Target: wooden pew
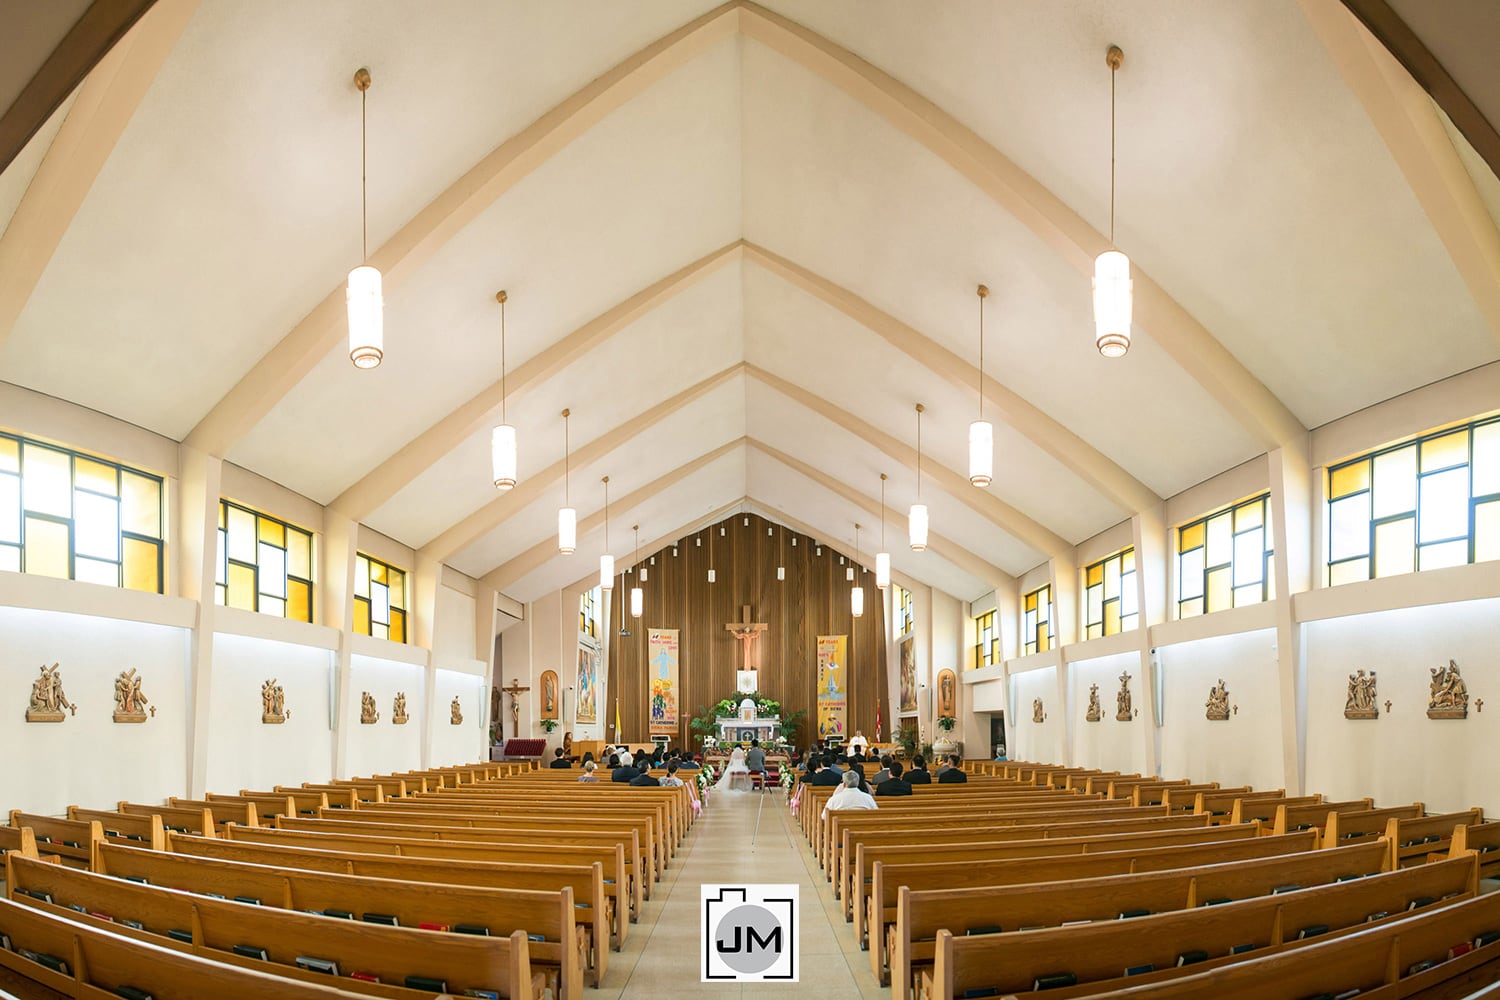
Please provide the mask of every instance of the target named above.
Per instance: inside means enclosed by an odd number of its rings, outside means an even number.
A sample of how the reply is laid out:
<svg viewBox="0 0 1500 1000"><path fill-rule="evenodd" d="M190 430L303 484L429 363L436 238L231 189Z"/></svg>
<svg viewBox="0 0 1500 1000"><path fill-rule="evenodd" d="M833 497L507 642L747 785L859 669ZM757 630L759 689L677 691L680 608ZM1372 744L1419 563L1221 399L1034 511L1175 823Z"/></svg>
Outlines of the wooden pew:
<svg viewBox="0 0 1500 1000"><path fill-rule="evenodd" d="M1450 858L1461 856L1468 851L1474 851L1479 858L1481 878L1500 878L1500 821L1468 826L1460 826L1454 830L1449 853Z"/></svg>
<svg viewBox="0 0 1500 1000"><path fill-rule="evenodd" d="M423 994L397 987L374 987L356 993L338 986L360 987L360 982L310 973L297 977L265 963L228 963L206 948L200 958L190 947L153 935L143 935L117 925L79 922L62 915L0 899L0 932L11 938L15 951L0 950L0 965L36 983L50 995L92 1000L117 997L116 987L129 986L160 1000L202 1000L209 997L274 997L278 1000L350 1000L375 996L419 998ZM524 934L505 941L505 983L496 985L506 997L524 1000L540 997L541 983L532 977ZM57 971L24 955L22 950L63 961L66 971Z"/></svg>
<svg viewBox="0 0 1500 1000"><path fill-rule="evenodd" d="M361 803L372 802L380 802L385 800L383 786L377 782L367 782L348 781L333 783L316 783L304 782L300 787L305 790L326 792L329 797L329 805L336 807L346 800L349 804L348 808L357 808ZM277 785L274 790L279 792L290 790ZM333 802L335 793L339 794L341 803Z"/></svg>
<svg viewBox="0 0 1500 1000"><path fill-rule="evenodd" d="M350 788L336 787L323 787L315 789L296 787L275 786L271 792L259 792L241 789L239 794L244 796L267 795L287 795L293 798L298 814L315 815L318 808L343 808L352 809L358 807L359 801L356 791Z"/></svg>
<svg viewBox="0 0 1500 1000"><path fill-rule="evenodd" d="M235 795L206 793L206 802L213 803L243 804L252 806L257 817L257 826L263 821L268 822L278 815L298 815L298 810L294 797L289 794L245 795Z"/></svg>
<svg viewBox="0 0 1500 1000"><path fill-rule="evenodd" d="M626 902L631 921L638 921L643 898L642 879L634 878L634 869L621 844L600 845L539 844L531 842L466 843L415 838L332 832L311 832L264 828L233 828L226 839L243 842L410 857L476 861L567 864L601 862L608 892L613 885Z"/></svg>
<svg viewBox="0 0 1500 1000"><path fill-rule="evenodd" d="M207 811L217 832L230 823L247 826L258 826L260 813L255 804L245 801L231 801L223 799L206 800L193 800L176 797L168 797L168 805L176 809L195 809ZM126 803L121 803L122 810Z"/></svg>
<svg viewBox="0 0 1500 1000"><path fill-rule="evenodd" d="M1171 780L1165 780L1155 775L1142 778L1131 778L1125 779L1115 778L1109 779L1104 790L1108 798L1124 798L1133 799L1135 788L1141 786L1166 787L1174 785L1186 786L1190 784L1189 779L1184 778ZM1097 790L1100 782L1091 782L1088 790Z"/></svg>
<svg viewBox="0 0 1500 1000"><path fill-rule="evenodd" d="M64 865L87 868L92 862L93 845L105 838L103 827L97 820L71 820L25 813L19 810L12 810L9 816L9 825L13 828L30 828L40 849L60 857Z"/></svg>
<svg viewBox="0 0 1500 1000"><path fill-rule="evenodd" d="M1255 792L1226 791L1221 789L1216 791L1199 791L1193 795L1192 810L1196 813L1211 815L1213 822L1227 822L1230 818L1235 801L1239 799L1262 800L1285 798L1285 789L1266 790ZM1169 794L1165 801L1174 808L1179 804L1176 796Z"/></svg>
<svg viewBox="0 0 1500 1000"><path fill-rule="evenodd" d="M890 863L880 860L874 861L864 923L856 922L856 932L862 943L868 941L872 964L883 983L890 957L887 928L894 927L900 888L905 887L918 891L963 888L976 885L1003 886L1083 879L1278 858L1316 851L1317 837L1312 830L1283 837L1249 837L1225 842L1073 855L995 859L976 851L972 857L951 856L939 863Z"/></svg>
<svg viewBox="0 0 1500 1000"><path fill-rule="evenodd" d="M1276 807L1276 816L1271 830L1276 833L1285 833L1300 829L1314 828L1323 834L1330 814L1349 812L1364 812L1373 808L1373 800L1367 798L1338 802L1323 802L1301 806L1282 803Z"/></svg>
<svg viewBox="0 0 1500 1000"><path fill-rule="evenodd" d="M28 858L37 859L41 857L37 849L34 831L31 827L6 827L0 827L0 854L15 851ZM54 863L61 863L60 856L50 853L49 858Z"/></svg>
<svg viewBox="0 0 1500 1000"><path fill-rule="evenodd" d="M634 822L645 816L647 822L640 827L641 842L651 842L662 869L667 867L686 833L686 820L682 813L689 811L686 796L679 796L680 789L668 788L660 790L634 788L623 794L616 792L575 791L574 784L564 788L517 787L507 791L467 789L421 796L364 809L396 813L432 812L500 815L504 818L546 816L586 820L625 819Z"/></svg>
<svg viewBox="0 0 1500 1000"><path fill-rule="evenodd" d="M1482 809L1474 808L1463 812L1433 815L1412 819L1393 817L1388 820L1384 835L1392 853L1392 867L1398 868L1427 862L1431 853L1443 856L1450 846L1457 828L1482 825L1483 821Z"/></svg>
<svg viewBox="0 0 1500 1000"><path fill-rule="evenodd" d="M141 843L153 850L160 849L164 840L165 827L160 815L144 815L85 809L71 805L67 811L68 818L79 821L97 821L102 825L105 841L121 843Z"/></svg>
<svg viewBox="0 0 1500 1000"><path fill-rule="evenodd" d="M1229 822L1234 823L1256 820L1266 824L1268 831L1273 827L1278 807L1282 805L1297 806L1321 803L1325 801L1321 793L1305 796L1282 797L1268 796L1245 796L1237 799L1231 809ZM1367 803L1366 808L1374 806L1372 800L1360 800Z"/></svg>
<svg viewBox="0 0 1500 1000"><path fill-rule="evenodd" d="M1457 901L1477 896L1477 864L1470 857L1360 879L1183 911L1026 932L958 936L940 932L935 969L923 973L923 996L947 996L989 986L1006 993L1032 989L1036 981L1065 973L1095 991L1130 986L1123 973L1128 969L1142 969L1143 982L1176 977L1180 966L1228 962L1290 941L1363 927L1370 918L1390 920L1413 904L1435 906L1446 896ZM1277 983L1276 995L1295 996ZM1231 951L1248 945L1248 952L1231 955Z"/></svg>
<svg viewBox="0 0 1500 1000"><path fill-rule="evenodd" d="M522 803L543 799L548 805L557 806L560 797L572 802L587 803L586 808L640 808L648 805L662 811L661 832L675 845L684 837L693 820L692 791L685 783L682 787L645 788L610 782L582 783L557 777L566 773L549 769L499 783L487 783L412 796L420 801L474 801Z"/></svg>
<svg viewBox="0 0 1500 1000"><path fill-rule="evenodd" d="M1128 913L1138 916L1182 910L1271 895L1292 886L1307 889L1388 871L1389 853L1377 842L1328 851L1314 851L1265 859L1038 884L916 891L906 885L899 890L896 921L889 934L890 976L895 994L903 1000L909 998L914 968L931 964L937 931L944 928L955 934L984 933L988 927L1014 931L1024 928L1058 927L1080 921L1112 921Z"/></svg>
<svg viewBox="0 0 1500 1000"><path fill-rule="evenodd" d="M1414 805L1343 812L1331 810L1323 827L1323 843L1325 847L1339 846L1358 840L1384 836L1389 819L1420 819L1425 813L1421 802Z"/></svg>
<svg viewBox="0 0 1500 1000"><path fill-rule="evenodd" d="M562 966L559 951L572 945L578 948L578 964L597 987L607 965L609 934L605 916L601 866L593 866L599 881L586 887L589 894L579 897L568 887L570 918L582 934L566 934L571 929L555 925L560 884L543 889L477 887L304 870L293 866L273 866L103 845L97 855L95 873L145 882L150 885L239 900L287 910L384 914L396 918L401 926L418 927L424 922L456 926L462 924L482 926L504 934L516 929L535 934L546 930L552 944L535 943L531 954L536 963ZM588 905L573 906L575 900Z"/></svg>
<svg viewBox="0 0 1500 1000"><path fill-rule="evenodd" d="M1153 783L1134 785L1131 794L1132 804L1138 806L1166 805L1168 794L1174 794L1180 799L1185 799L1185 804L1179 805L1178 811L1190 811L1192 802L1198 792L1222 790L1217 782L1200 783L1157 782ZM1242 786L1241 791L1248 793L1253 790L1248 786Z"/></svg>
<svg viewBox="0 0 1500 1000"><path fill-rule="evenodd" d="M47 865L9 855L7 878L11 900L94 927L139 930L144 934L167 935L165 945L181 944L228 964L275 965L278 976L301 978L295 959L305 955L336 962L342 975L357 971L378 977L382 983L404 984L411 975L446 981L456 992L466 988L491 989L506 980L511 937L445 933L254 906ZM563 964L560 1000L582 995L582 978L573 948L562 948L556 938L548 942L528 941L529 960L535 962L540 951L552 944ZM560 925L573 936L572 892L557 893L557 918L541 930L555 936ZM246 957L235 953L236 944L263 949L268 959ZM353 989L364 993L357 980L347 980ZM131 929L125 919L143 925Z"/></svg>

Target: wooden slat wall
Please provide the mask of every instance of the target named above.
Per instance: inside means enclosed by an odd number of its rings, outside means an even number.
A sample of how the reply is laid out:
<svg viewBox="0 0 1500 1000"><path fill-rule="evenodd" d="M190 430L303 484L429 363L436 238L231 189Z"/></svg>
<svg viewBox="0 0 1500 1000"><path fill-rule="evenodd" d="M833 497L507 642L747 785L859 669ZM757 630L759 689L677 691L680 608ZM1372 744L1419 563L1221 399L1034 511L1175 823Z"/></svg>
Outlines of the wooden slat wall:
<svg viewBox="0 0 1500 1000"><path fill-rule="evenodd" d="M639 620L628 618L628 592L635 578L634 567L612 594L612 622L626 621L633 635L613 637L610 644L608 721L612 722L615 702L618 697L622 739L635 743L649 740L646 648L648 628L680 629L681 718L676 743L689 746L689 720L703 707L733 693L742 650L724 624L739 619L741 606L750 604L752 620L770 625L757 644L761 692L782 702L784 712L808 711L796 739L804 747L815 735L816 637L822 634L851 636L848 731L860 729L873 736L877 697L886 690L885 608L871 570L862 570L866 613L856 621L850 613L849 584L839 554L825 546L818 555L815 541L752 514L738 514L684 539L673 545L640 560L649 570L644 589L644 616ZM709 565L716 569L716 584L706 582ZM785 565L785 581L776 580L777 565Z"/></svg>

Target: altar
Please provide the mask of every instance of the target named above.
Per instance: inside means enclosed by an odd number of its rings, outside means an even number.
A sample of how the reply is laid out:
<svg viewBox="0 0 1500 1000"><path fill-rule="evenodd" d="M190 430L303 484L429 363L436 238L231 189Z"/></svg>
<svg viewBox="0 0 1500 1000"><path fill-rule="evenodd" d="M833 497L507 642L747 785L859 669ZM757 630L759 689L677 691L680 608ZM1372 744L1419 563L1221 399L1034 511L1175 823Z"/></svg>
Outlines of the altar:
<svg viewBox="0 0 1500 1000"><path fill-rule="evenodd" d="M763 743L773 743L780 732L780 716L759 716L757 707L751 699L746 698L741 701L737 715L716 718L717 736L720 743L747 743L753 740L758 740Z"/></svg>

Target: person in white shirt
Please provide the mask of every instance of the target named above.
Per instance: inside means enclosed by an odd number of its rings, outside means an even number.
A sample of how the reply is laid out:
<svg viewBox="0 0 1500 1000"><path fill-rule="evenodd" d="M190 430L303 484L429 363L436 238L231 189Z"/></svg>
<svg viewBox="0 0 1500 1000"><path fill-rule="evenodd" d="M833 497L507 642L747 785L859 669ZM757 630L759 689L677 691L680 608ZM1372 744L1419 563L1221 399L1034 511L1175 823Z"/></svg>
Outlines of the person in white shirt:
<svg viewBox="0 0 1500 1000"><path fill-rule="evenodd" d="M821 815L826 820L829 811L850 810L872 810L878 808L878 804L870 794L859 789L859 774L852 770L843 775L843 783L830 797Z"/></svg>
<svg viewBox="0 0 1500 1000"><path fill-rule="evenodd" d="M852 756L857 748L862 752L866 751L869 745L868 741L861 731L857 730L855 734L849 741L846 751L847 756Z"/></svg>

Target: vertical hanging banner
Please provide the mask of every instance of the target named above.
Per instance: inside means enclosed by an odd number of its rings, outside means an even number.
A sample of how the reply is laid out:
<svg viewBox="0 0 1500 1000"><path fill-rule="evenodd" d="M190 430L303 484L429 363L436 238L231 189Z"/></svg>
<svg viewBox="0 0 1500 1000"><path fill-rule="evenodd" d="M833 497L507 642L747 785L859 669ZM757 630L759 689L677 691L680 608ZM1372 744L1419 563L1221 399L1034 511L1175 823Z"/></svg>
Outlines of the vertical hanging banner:
<svg viewBox="0 0 1500 1000"><path fill-rule="evenodd" d="M678 692L679 688L679 630L651 628L648 633L648 664L650 719L650 734L676 735L679 724Z"/></svg>
<svg viewBox="0 0 1500 1000"><path fill-rule="evenodd" d="M817 721L819 738L844 737L846 732L847 694L846 651L847 635L819 636L817 640Z"/></svg>
<svg viewBox="0 0 1500 1000"><path fill-rule="evenodd" d="M578 650L577 695L575 714L575 721L580 724L594 724L598 722L598 675L598 652L591 647L580 643Z"/></svg>

